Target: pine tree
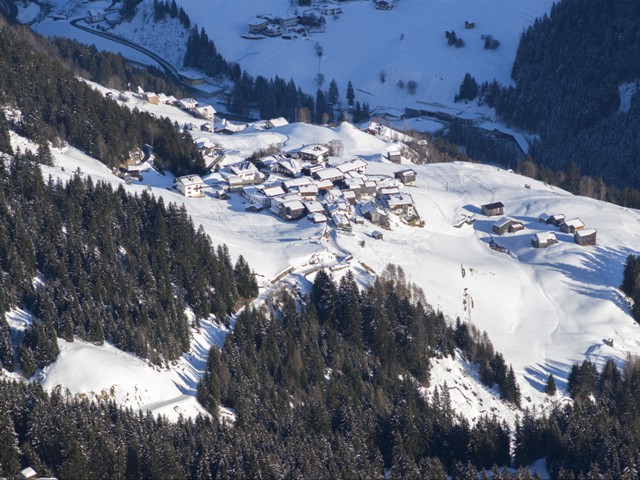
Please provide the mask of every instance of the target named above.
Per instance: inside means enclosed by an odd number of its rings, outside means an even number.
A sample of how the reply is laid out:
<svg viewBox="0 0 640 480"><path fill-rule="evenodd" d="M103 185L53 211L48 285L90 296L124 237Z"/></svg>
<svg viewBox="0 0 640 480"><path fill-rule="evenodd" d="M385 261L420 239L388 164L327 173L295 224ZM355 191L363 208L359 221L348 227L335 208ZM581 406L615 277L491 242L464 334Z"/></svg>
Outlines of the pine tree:
<svg viewBox="0 0 640 480"><path fill-rule="evenodd" d="M557 389L555 380L553 374L550 374L548 378L547 382L545 386L545 393L550 396L554 396L556 393Z"/></svg>
<svg viewBox="0 0 640 480"><path fill-rule="evenodd" d="M352 85L351 81L349 81L348 84L346 92L346 98L349 106L352 107L354 106L355 95L353 86Z"/></svg>
<svg viewBox="0 0 640 480"><path fill-rule="evenodd" d="M10 335L9 326L3 314L0 318L0 366L12 372L14 367L13 356L13 346Z"/></svg>
<svg viewBox="0 0 640 480"><path fill-rule="evenodd" d="M11 145L8 124L4 112L0 110L0 153L10 154L9 155L13 154L13 150Z"/></svg>
<svg viewBox="0 0 640 480"><path fill-rule="evenodd" d="M329 87L327 95L327 103L333 107L336 107L338 103L339 99L339 92L337 84L335 80L336 79L332 79L329 85Z"/></svg>

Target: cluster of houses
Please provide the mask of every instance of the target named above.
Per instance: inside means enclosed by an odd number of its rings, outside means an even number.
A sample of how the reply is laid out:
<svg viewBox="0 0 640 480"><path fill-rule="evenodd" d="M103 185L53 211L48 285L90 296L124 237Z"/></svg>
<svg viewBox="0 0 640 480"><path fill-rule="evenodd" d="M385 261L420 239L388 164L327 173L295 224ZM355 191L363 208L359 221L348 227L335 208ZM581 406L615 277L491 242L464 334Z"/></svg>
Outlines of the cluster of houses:
<svg viewBox="0 0 640 480"><path fill-rule="evenodd" d="M563 214L550 214L544 213L539 216L539 221L547 225L552 225L559 228L562 233L573 234L574 240L578 245L585 246L595 245L597 231L592 228L587 229L582 221L578 218L567 220ZM525 227L522 221L508 217L504 217L496 221L492 226L492 231L497 235L503 235L507 233L514 233L523 230ZM545 248L559 242L554 232L548 231L535 233L531 239L532 246L536 248ZM482 213L486 216L500 216L504 215L504 206L502 202L495 202L481 206Z"/></svg>
<svg viewBox="0 0 640 480"><path fill-rule="evenodd" d="M210 192L214 196L222 197L232 193L238 193L249 202L248 211L261 211L267 209L284 220L293 221L306 217L314 223L323 223L331 220L337 229L350 231L353 223L363 222L359 217L364 217L374 224L386 228L390 226L389 213L395 213L408 225L423 225L412 197L403 187L416 185L416 172L408 168L395 172L394 177L370 177L366 174L367 162L359 157L333 166L328 163L329 150L325 145L314 144L305 146L295 153L270 155L254 161L247 160L218 168L217 172L224 181L215 187L210 187L197 174L176 178L175 188L188 197L202 197Z"/></svg>
<svg viewBox="0 0 640 480"><path fill-rule="evenodd" d="M298 17L294 15L286 17L275 17L267 15L257 17L248 23L248 35L244 35L245 38L255 39L256 38L263 38L263 36L272 37L282 36L287 30L293 29L298 25L299 21ZM306 29L300 28L296 33L304 34Z"/></svg>

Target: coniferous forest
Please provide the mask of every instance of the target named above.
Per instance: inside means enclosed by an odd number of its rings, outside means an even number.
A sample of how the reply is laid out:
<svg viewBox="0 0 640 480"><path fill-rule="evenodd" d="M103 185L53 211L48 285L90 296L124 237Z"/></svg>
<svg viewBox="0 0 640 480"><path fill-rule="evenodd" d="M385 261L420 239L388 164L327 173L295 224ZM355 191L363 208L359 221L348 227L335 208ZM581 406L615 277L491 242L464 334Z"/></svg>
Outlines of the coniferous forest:
<svg viewBox="0 0 640 480"><path fill-rule="evenodd" d="M550 15L535 20L534 24L522 34L511 75L516 84L496 95L496 88L488 88L493 92L491 102L503 118L517 126L540 135L540 141L534 144L531 153L536 162L556 170L567 170L572 161L586 175L601 177L607 182L620 187L629 186L638 188L640 184L640 170L637 166L640 141L635 133L640 127L640 94L634 93L628 105L622 109L618 87L627 84L633 87L640 78L640 66L633 60L640 55L640 6L636 0L562 0L552 6Z"/></svg>

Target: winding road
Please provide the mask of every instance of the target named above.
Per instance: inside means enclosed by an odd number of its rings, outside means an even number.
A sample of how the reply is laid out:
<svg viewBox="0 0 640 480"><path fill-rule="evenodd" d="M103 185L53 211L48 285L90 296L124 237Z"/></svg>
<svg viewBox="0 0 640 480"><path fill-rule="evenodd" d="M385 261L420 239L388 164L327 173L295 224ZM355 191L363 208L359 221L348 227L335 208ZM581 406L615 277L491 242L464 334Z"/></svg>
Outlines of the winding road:
<svg viewBox="0 0 640 480"><path fill-rule="evenodd" d="M87 18L78 18L70 21L71 26L91 34L99 36L128 47L141 53L155 61L164 71L167 75L182 84L177 69L167 61L154 52L134 42L114 34L97 30L80 24L80 22L85 21ZM8 0L0 0L0 2L8 2Z"/></svg>

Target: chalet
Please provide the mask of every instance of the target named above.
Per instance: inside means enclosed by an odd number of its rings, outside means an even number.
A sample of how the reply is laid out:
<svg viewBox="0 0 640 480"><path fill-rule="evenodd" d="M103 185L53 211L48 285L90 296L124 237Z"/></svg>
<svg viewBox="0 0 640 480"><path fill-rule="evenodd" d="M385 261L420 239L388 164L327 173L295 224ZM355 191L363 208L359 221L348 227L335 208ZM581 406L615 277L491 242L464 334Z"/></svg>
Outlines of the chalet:
<svg viewBox="0 0 640 480"><path fill-rule="evenodd" d="M565 233L569 233L573 234L578 231L584 229L585 227L584 223L578 218L576 218L566 221L559 226L560 230Z"/></svg>
<svg viewBox="0 0 640 480"><path fill-rule="evenodd" d="M285 195L285 193L281 186L277 185L273 185L268 187L263 187L262 190L263 194L270 198L272 198Z"/></svg>
<svg viewBox="0 0 640 480"><path fill-rule="evenodd" d="M351 226L350 222L348 218L344 213L337 212L332 214L331 219L337 229L348 231L351 231Z"/></svg>
<svg viewBox="0 0 640 480"><path fill-rule="evenodd" d="M296 178L289 180L287 180L282 183L283 188L288 192L297 192L300 187L305 187L311 185L315 185L314 180L306 176Z"/></svg>
<svg viewBox="0 0 640 480"><path fill-rule="evenodd" d="M279 25L283 28L289 28L294 26L298 24L298 17L296 16L289 16L291 17L281 18L279 20Z"/></svg>
<svg viewBox="0 0 640 480"><path fill-rule="evenodd" d="M162 93L158 93L157 96L158 100L160 104L168 105L172 105L176 102L176 98L173 96L167 96L166 94Z"/></svg>
<svg viewBox="0 0 640 480"><path fill-rule="evenodd" d="M194 108L193 111L198 117L214 122L216 111L211 105L205 105L203 106Z"/></svg>
<svg viewBox="0 0 640 480"><path fill-rule="evenodd" d="M402 156L400 151L398 150L392 150L387 153L387 157L389 161L396 164L400 164L401 162Z"/></svg>
<svg viewBox="0 0 640 480"><path fill-rule="evenodd" d="M383 233L377 230L371 233L371 237L377 240L383 240Z"/></svg>
<svg viewBox="0 0 640 480"><path fill-rule="evenodd" d="M95 23L103 21L105 18L105 14L103 10L98 10L92 9L88 12L89 16L84 19L88 23Z"/></svg>
<svg viewBox="0 0 640 480"><path fill-rule="evenodd" d="M384 188L380 188L377 192L378 199L382 199L386 196L395 195L400 194L400 189L397 187L382 187Z"/></svg>
<svg viewBox="0 0 640 480"><path fill-rule="evenodd" d="M221 134L228 135L232 135L241 131L248 127L245 125L237 124L233 124L225 121L222 125L216 132Z"/></svg>
<svg viewBox="0 0 640 480"><path fill-rule="evenodd" d="M409 186L416 186L416 179L417 173L412 169L404 169L394 173L394 177L399 180L403 184Z"/></svg>
<svg viewBox="0 0 640 480"><path fill-rule="evenodd" d="M331 189L334 186L332 181L327 179L325 180L316 180L315 183L317 187L319 192L327 191Z"/></svg>
<svg viewBox="0 0 640 480"><path fill-rule="evenodd" d="M280 117L268 120L267 120L265 124L265 128L270 129L284 126L288 125L288 121L284 118L283 117Z"/></svg>
<svg viewBox="0 0 640 480"><path fill-rule="evenodd" d="M311 185L301 186L297 188L297 193L305 200L313 199L317 197L318 191L318 187L314 184L309 184Z"/></svg>
<svg viewBox="0 0 640 480"><path fill-rule="evenodd" d="M135 147L131 151L130 150L128 155L127 164L132 165L136 165L141 163L144 161L145 157L144 151L140 148L139 147Z"/></svg>
<svg viewBox="0 0 640 480"><path fill-rule="evenodd" d="M322 213L325 211L324 207L321 203L316 200L306 200L302 202L306 210L309 214Z"/></svg>
<svg viewBox="0 0 640 480"><path fill-rule="evenodd" d="M269 24L262 32L262 34L270 37L274 37L281 36L284 32L282 28L278 25L274 24Z"/></svg>
<svg viewBox="0 0 640 480"><path fill-rule="evenodd" d="M239 163L230 165L226 168L233 174L241 178L244 183L258 183L264 180L264 175L260 172L258 170L252 162L248 161L244 161Z"/></svg>
<svg viewBox="0 0 640 480"><path fill-rule="evenodd" d="M130 179L143 180L142 173L148 169L147 165L145 164L141 164L139 165L131 165L127 168L126 173L126 175L128 175ZM126 176L125 179L126 181Z"/></svg>
<svg viewBox="0 0 640 480"><path fill-rule="evenodd" d="M271 172L278 173L294 178L301 176L302 167L299 161L292 159L283 157L278 161L274 163L270 166Z"/></svg>
<svg viewBox="0 0 640 480"><path fill-rule="evenodd" d="M327 218L325 214L321 212L317 213L312 213L308 214L308 216L309 220L316 224L321 223L325 223L327 222Z"/></svg>
<svg viewBox="0 0 640 480"><path fill-rule="evenodd" d="M379 225L388 226L388 217L378 208L371 202L367 202L367 203L360 205L360 211L362 216L370 221L375 225Z"/></svg>
<svg viewBox="0 0 640 480"><path fill-rule="evenodd" d="M241 191L241 196L246 199L254 205L258 205L262 207L267 207L269 204L268 200L261 189L257 187L253 186L244 186Z"/></svg>
<svg viewBox="0 0 640 480"><path fill-rule="evenodd" d="M551 232L540 232L533 235L531 239L532 246L535 248L545 248L551 245L558 243L557 237L556 237L555 233Z"/></svg>
<svg viewBox="0 0 640 480"><path fill-rule="evenodd" d="M344 174L355 172L362 174L366 171L367 166L367 162L361 159L357 158L352 160L336 166L337 169Z"/></svg>
<svg viewBox="0 0 640 480"><path fill-rule="evenodd" d="M504 206L502 202L493 202L495 203L486 204L481 206L482 213L486 216L491 216L504 215Z"/></svg>
<svg viewBox="0 0 640 480"><path fill-rule="evenodd" d="M589 228L591 229L583 229L575 231L574 235L574 239L577 244L583 246L591 246L596 245L596 237L597 233L596 229Z"/></svg>
<svg viewBox="0 0 640 480"><path fill-rule="evenodd" d="M314 164L327 162L329 152L328 148L322 145L314 144L303 147L299 152L299 156L301 160Z"/></svg>
<svg viewBox="0 0 640 480"><path fill-rule="evenodd" d="M311 165L307 164L302 167L302 171L303 175L307 176L312 177L314 173L325 168L323 164L317 164Z"/></svg>
<svg viewBox="0 0 640 480"><path fill-rule="evenodd" d="M342 8L329 5L325 6L320 7L320 13L327 16L333 16L338 15L343 13Z"/></svg>
<svg viewBox="0 0 640 480"><path fill-rule="evenodd" d="M290 221L296 220L300 218L305 215L305 208L303 204L300 200L292 199L286 199L284 196L282 200L277 202L270 209L275 213L281 218L285 220Z"/></svg>
<svg viewBox="0 0 640 480"><path fill-rule="evenodd" d="M181 192L186 197L190 198L195 197L204 197L203 190L208 189L208 186L204 182L200 176L196 175L187 175L180 177L176 178L175 183L177 190Z"/></svg>
<svg viewBox="0 0 640 480"><path fill-rule="evenodd" d="M376 193L377 187L377 182L374 180L365 180L364 184L360 191L361 196L362 195L373 195Z"/></svg>
<svg viewBox="0 0 640 480"><path fill-rule="evenodd" d="M208 123L208 122L201 125L200 128L201 131L209 132L213 132L214 128L212 123Z"/></svg>
<svg viewBox="0 0 640 480"><path fill-rule="evenodd" d="M244 180L240 177L236 175L230 175L225 178L228 188L229 193L230 192L236 192L241 191L241 190L245 184Z"/></svg>
<svg viewBox="0 0 640 480"><path fill-rule="evenodd" d="M198 105L198 101L193 98L186 98L179 100L178 100L175 105L182 109L186 110L190 110L197 107Z"/></svg>
<svg viewBox="0 0 640 480"><path fill-rule="evenodd" d="M318 180L323 181L327 180L333 183L343 180L343 173L336 168L327 168L318 171L314 173L314 177Z"/></svg>
<svg viewBox="0 0 640 480"><path fill-rule="evenodd" d="M402 214L408 217L413 217L417 215L415 208L413 199L410 194L406 194L398 193L399 194L385 195L382 197L382 201L386 208L396 214Z"/></svg>
<svg viewBox="0 0 640 480"><path fill-rule="evenodd" d="M342 184L343 188L349 190L356 192L354 193L360 194L362 189L364 186L364 180L361 178L356 178L348 177L343 179Z"/></svg>
<svg viewBox="0 0 640 480"><path fill-rule="evenodd" d="M350 190L342 190L343 198L348 201L351 206L355 205L357 197L356 193L354 191Z"/></svg>
<svg viewBox="0 0 640 480"><path fill-rule="evenodd" d="M268 19L257 18L252 21L248 23L248 32L252 34L259 34L263 32L263 31L270 23Z"/></svg>
<svg viewBox="0 0 640 480"><path fill-rule="evenodd" d="M498 221L493 224L492 229L493 232L498 235L502 235L507 232L512 233L524 229L524 226L522 222L506 217L504 217Z"/></svg>
<svg viewBox="0 0 640 480"><path fill-rule="evenodd" d="M35 470L31 467L27 467L18 473L15 477L16 480L34 480L37 478L37 474Z"/></svg>
<svg viewBox="0 0 640 480"><path fill-rule="evenodd" d="M159 99L157 94L153 92L145 92L143 95L143 99L147 102L154 105L159 105L160 103Z"/></svg>

